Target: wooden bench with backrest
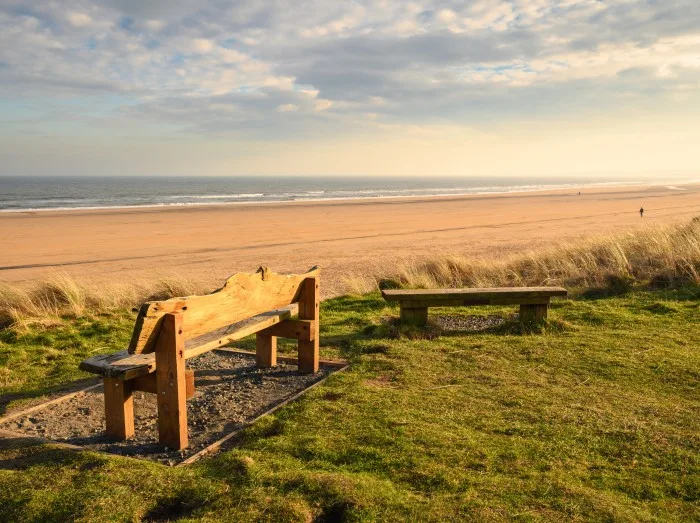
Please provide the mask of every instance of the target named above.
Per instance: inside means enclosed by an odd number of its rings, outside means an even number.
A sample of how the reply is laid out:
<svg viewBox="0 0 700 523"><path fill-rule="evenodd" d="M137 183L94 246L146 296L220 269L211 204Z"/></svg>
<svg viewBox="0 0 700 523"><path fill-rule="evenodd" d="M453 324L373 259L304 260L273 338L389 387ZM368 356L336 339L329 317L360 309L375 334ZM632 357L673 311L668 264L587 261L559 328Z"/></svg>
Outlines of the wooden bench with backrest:
<svg viewBox="0 0 700 523"><path fill-rule="evenodd" d="M423 326L427 323L428 307L478 306L491 305L520 305L520 321L524 323L541 322L547 318L548 307L552 297L567 297L567 290L559 287L524 287L522 288L480 288L450 289L382 290L383 298L390 302L399 302L401 323L406 325Z"/></svg>
<svg viewBox="0 0 700 523"><path fill-rule="evenodd" d="M186 360L223 346L252 334L256 334L256 365L264 369L277 364L277 337L298 339L298 368L301 373L316 373L319 369L319 267L314 267L309 272L299 275L280 275L262 267L254 274L240 273L230 277L222 288L209 295L182 297L144 303L140 308L128 349L114 354L89 358L80 364L80 369L103 376L107 436L122 440L134 436L133 391L142 391L157 394L159 442L171 449L181 449L188 446L186 399L194 394L194 373L185 367Z"/></svg>

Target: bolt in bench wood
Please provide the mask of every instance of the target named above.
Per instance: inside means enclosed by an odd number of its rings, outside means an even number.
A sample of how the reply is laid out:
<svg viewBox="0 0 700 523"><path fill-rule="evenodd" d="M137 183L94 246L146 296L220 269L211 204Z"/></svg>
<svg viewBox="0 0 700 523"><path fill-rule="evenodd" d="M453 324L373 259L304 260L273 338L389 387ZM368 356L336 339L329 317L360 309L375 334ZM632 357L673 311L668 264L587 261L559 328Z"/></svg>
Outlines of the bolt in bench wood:
<svg viewBox="0 0 700 523"><path fill-rule="evenodd" d="M298 339L298 368L301 373L314 373L319 371L319 268L315 267L308 272L300 275L279 275L263 267L253 274L240 273L230 277L222 288L209 295L172 298L168 300L145 303L141 306L128 349L114 354L92 357L80 363L80 370L103 375L107 434L117 439L127 439L134 436L133 391L142 391L157 394L159 441L167 447L179 450L188 446L186 399L194 394L194 373L184 367L186 360L256 333L256 365L264 369L277 364L277 337Z"/></svg>
<svg viewBox="0 0 700 523"><path fill-rule="evenodd" d="M475 306L494 305L520 305L520 321L525 323L540 322L546 319L549 304L552 297L564 297L568 294L566 289L557 287L525 287L521 288L486 288L452 289L382 290L382 295L387 302L399 302L400 308L401 324L423 326L427 323L428 307Z"/></svg>

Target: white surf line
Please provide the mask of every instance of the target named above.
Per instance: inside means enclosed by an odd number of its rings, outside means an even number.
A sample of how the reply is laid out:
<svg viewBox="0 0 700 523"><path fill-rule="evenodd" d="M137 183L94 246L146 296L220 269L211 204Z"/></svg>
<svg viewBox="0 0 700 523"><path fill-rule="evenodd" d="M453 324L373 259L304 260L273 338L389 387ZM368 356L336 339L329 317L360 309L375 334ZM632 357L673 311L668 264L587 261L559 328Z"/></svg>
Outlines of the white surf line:
<svg viewBox="0 0 700 523"><path fill-rule="evenodd" d="M552 191L598 189L602 188L660 186L664 184L652 182L600 182L587 184L560 184L529 186L517 186L494 190L484 190L490 188L475 188L467 191L447 192L439 194L402 194L374 195L362 196L357 194L349 196L340 196L325 198L308 198L300 197L288 199L278 199L251 201L193 202L171 203L156 203L129 205L118 205L71 207L51 207L0 209L0 213L6 213L10 214L21 213L32 214L54 212L133 210L157 210L187 208L231 206L254 206L270 204L320 203L329 202L392 200L442 198L480 196L496 196L526 194ZM411 190L417 192L420 190Z"/></svg>

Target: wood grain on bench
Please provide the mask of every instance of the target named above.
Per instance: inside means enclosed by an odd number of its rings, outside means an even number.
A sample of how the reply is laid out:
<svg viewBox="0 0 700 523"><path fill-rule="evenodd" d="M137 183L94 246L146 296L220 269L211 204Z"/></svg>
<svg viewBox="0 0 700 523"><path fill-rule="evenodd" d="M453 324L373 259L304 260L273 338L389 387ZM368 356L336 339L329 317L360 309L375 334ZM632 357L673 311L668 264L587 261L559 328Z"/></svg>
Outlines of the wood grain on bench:
<svg viewBox="0 0 700 523"><path fill-rule="evenodd" d="M317 266L306 273L298 275L280 275L262 268L255 274L241 273L231 276L220 290L205 296L193 296L145 303L141 306L128 350L133 354L153 352L162 319L165 314L182 312L183 316L184 332L186 341L260 314L283 307L298 301L301 284L305 279L318 277L320 270Z"/></svg>
<svg viewBox="0 0 700 523"><path fill-rule="evenodd" d="M185 342L185 359L191 358L245 337L280 323L296 314L298 310L298 304L293 304L276 310L263 313L247 319L218 329L214 331L189 340ZM128 380L151 373L156 370L155 353L139 354L129 354L128 349L108 355L95 356L84 361L78 366L81 370L121 380Z"/></svg>
<svg viewBox="0 0 700 523"><path fill-rule="evenodd" d="M515 303L521 303L512 300L537 300L549 297L567 296L567 290L559 287L509 287L505 288L470 288L462 289L458 288L442 289L406 289L382 290L382 294L385 300L402 302L409 301L452 301L467 300L488 302L501 301L511 301Z"/></svg>

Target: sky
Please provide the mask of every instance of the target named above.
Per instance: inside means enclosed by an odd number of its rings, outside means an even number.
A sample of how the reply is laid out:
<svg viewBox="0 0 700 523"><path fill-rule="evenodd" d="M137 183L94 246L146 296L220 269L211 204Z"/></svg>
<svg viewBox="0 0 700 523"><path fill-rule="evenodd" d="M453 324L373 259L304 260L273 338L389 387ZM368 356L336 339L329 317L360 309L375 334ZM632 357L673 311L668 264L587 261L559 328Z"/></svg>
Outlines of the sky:
<svg viewBox="0 0 700 523"><path fill-rule="evenodd" d="M26 1L0 0L0 175L305 175L482 176L486 175L636 177L651 173L663 176L700 175L700 2L696 0L571 0L445 1L211 0L114 0Z"/></svg>

